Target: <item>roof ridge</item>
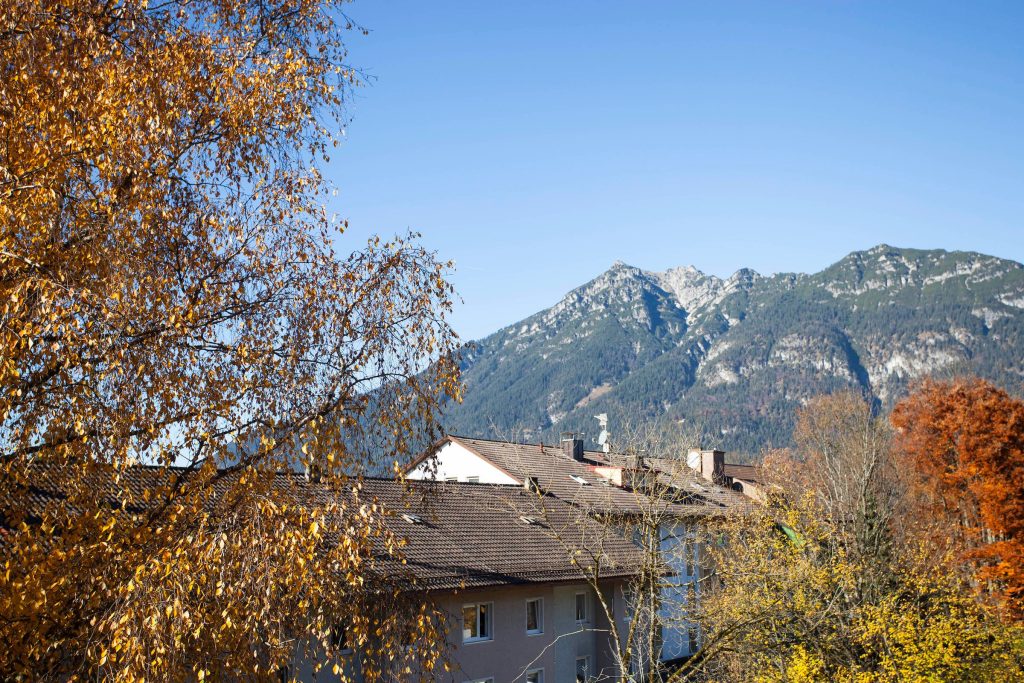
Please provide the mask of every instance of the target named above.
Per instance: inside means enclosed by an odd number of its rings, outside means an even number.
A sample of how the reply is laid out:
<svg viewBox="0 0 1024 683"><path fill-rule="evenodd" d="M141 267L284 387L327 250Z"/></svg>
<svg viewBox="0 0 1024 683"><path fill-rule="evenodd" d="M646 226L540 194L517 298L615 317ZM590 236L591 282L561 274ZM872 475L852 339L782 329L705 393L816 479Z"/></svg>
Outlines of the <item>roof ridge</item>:
<svg viewBox="0 0 1024 683"><path fill-rule="evenodd" d="M549 444L542 441L536 442L524 442L490 438L475 436L470 436L452 433L446 433L446 437L506 445L515 446L539 446L545 448L560 449L560 444ZM600 450L588 449L584 448L584 453L593 453L601 455L617 455L624 456L627 454L616 452L605 452Z"/></svg>
<svg viewBox="0 0 1024 683"><path fill-rule="evenodd" d="M458 481L449 481L433 479L414 479L406 478L401 480L391 477L381 477L362 477L363 480L400 482L418 485L436 485L443 484L448 485L471 486L476 486L494 488L501 488L518 489L523 485L517 483L509 484L501 483Z"/></svg>
<svg viewBox="0 0 1024 683"><path fill-rule="evenodd" d="M520 442L501 439L494 439L482 437L468 436L451 433L447 433L446 437L476 441L480 441L504 445L519 446L540 446L550 448L557 448L557 446L546 444L542 442Z"/></svg>

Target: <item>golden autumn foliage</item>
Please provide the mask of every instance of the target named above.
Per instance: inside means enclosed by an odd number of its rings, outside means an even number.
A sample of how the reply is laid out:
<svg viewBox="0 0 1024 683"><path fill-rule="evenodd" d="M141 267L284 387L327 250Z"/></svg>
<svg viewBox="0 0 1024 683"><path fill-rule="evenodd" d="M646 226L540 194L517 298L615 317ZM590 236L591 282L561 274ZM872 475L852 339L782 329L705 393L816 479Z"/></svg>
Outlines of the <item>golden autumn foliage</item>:
<svg viewBox="0 0 1024 683"><path fill-rule="evenodd" d="M917 507L916 473L899 452L885 417L876 416L866 402L855 394L838 394L813 400L799 415L794 449L767 457L763 472L773 492L771 504L745 517L733 517L710 527L707 546L715 571L701 604L701 620L705 633L705 670L716 680L779 682L786 681L1024 681L1024 627L1005 620L976 596L967 577L955 568L963 560L955 546L921 531L920 518L928 512Z"/></svg>
<svg viewBox="0 0 1024 683"><path fill-rule="evenodd" d="M928 517L942 522L942 529L978 567L978 576L987 590L1003 598L1007 607L1018 618L1024 616L1024 402L980 379L946 382L926 381L894 409L892 419L900 434L900 446L922 477Z"/></svg>
<svg viewBox="0 0 1024 683"><path fill-rule="evenodd" d="M843 532L825 518L822 508L809 497L740 521L735 518L714 530L728 538L728 544L710 544L718 587L707 590L700 606L705 645L703 669L715 681L758 681L762 683L844 681L853 683L923 681L1024 681L1024 629L999 620L946 565L917 566L918 548L904 547L885 578L885 589L866 595L857 589L869 567L846 551ZM798 531L798 542L778 531L780 522Z"/></svg>
<svg viewBox="0 0 1024 683"><path fill-rule="evenodd" d="M339 623L366 651L363 674L405 667L414 655L429 666L438 653L396 646L433 640L436 625L430 608L411 599L375 559L374 548L400 552L381 526L382 512L352 490L367 466L387 467L434 433L438 403L458 393L446 265L407 237L335 253L344 238L322 208L330 189L318 171L340 130L346 94L359 78L345 63L344 32L353 28L338 3L327 0L212 0L106 3L92 1L0 0L0 618L0 672L14 680L178 680L217 677L270 678L296 654L315 652L332 667ZM314 471L329 496L309 496L301 478L278 474L292 469Z"/></svg>

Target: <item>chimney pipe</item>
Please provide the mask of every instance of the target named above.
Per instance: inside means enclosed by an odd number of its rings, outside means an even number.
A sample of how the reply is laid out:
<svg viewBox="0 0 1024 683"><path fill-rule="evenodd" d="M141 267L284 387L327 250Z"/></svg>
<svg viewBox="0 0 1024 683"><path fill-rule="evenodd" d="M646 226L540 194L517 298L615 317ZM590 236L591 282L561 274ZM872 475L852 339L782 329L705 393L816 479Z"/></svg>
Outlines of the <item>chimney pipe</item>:
<svg viewBox="0 0 1024 683"><path fill-rule="evenodd" d="M528 492L536 494L541 494L543 493L539 485L538 479L533 476L526 476L523 483L523 488Z"/></svg>
<svg viewBox="0 0 1024 683"><path fill-rule="evenodd" d="M561 444L563 451L566 455L574 460L582 462L584 459L583 439L578 437L574 432L567 432L562 434Z"/></svg>

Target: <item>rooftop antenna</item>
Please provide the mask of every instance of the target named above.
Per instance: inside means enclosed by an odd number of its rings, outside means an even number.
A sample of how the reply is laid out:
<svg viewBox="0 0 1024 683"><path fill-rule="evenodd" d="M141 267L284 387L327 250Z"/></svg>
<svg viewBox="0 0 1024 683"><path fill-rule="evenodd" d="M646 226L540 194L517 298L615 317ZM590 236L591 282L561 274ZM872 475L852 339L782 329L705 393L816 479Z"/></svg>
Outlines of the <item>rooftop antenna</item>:
<svg viewBox="0 0 1024 683"><path fill-rule="evenodd" d="M601 430L597 440L598 445L601 446L604 453L608 453L610 449L609 442L610 435L607 429L608 417L606 413L603 413L594 417L599 421L600 430Z"/></svg>

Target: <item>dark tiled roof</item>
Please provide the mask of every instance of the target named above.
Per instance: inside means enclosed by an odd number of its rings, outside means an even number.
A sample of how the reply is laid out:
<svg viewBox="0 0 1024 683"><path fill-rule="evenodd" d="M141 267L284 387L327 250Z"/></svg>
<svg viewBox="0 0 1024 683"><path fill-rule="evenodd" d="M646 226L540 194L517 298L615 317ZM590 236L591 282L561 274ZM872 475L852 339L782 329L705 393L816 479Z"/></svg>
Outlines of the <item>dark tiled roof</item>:
<svg viewBox="0 0 1024 683"><path fill-rule="evenodd" d="M639 493L612 485L594 470L599 467L629 467L629 456L585 450L583 462L575 460L558 447L536 444L520 444L452 435L447 438L467 448L516 479L534 478L543 491L573 504L595 512L627 514L640 512L651 503L638 498ZM709 482L680 462L648 460L648 464L656 469L662 483L670 484L682 494L675 502L667 504L673 513L683 517L715 515L734 508L746 508L750 501L737 493ZM431 449L435 450L446 441L442 440Z"/></svg>
<svg viewBox="0 0 1024 683"><path fill-rule="evenodd" d="M407 542L403 550L404 566L379 547L377 557L384 571L393 571L396 578L413 578L417 588L440 589L580 580L580 571L569 562L570 554L562 544L567 541L584 554L599 547L601 574L607 577L631 575L640 562L636 547L567 503L551 496L539 497L516 486L422 482L370 479L352 480L341 494L332 493L326 486L292 473L275 474L274 486L279 495L300 503L327 502L335 494L365 503L378 502L384 509L390 531ZM116 473L109 469L93 469L84 480L83 491L117 509L127 500L129 512L146 511L145 493L193 476L188 470L139 466ZM59 471L48 467L33 468L30 484L18 490L5 486L7 493L18 496L15 506L38 518L48 507L65 506L70 499ZM0 515L14 502L0 495ZM423 523L408 522L402 514L415 514ZM519 518L526 513L541 523L530 524ZM216 495L209 500L210 509L215 510L218 500ZM213 491L223 493L227 482L215 486ZM75 514L73 507L65 513Z"/></svg>
<svg viewBox="0 0 1024 683"><path fill-rule="evenodd" d="M569 563L570 552L563 544L581 552L580 558L591 558L590 553L597 553L601 574L606 577L631 575L640 562L639 549L608 527L604 527L564 501L551 496L539 496L516 486L445 482L407 482L407 488L394 480L367 480L363 482L363 497L371 496L381 501L388 509L417 515L423 523L409 523L398 514L389 526L394 533L409 538L404 553L407 562L421 584L428 588L552 582L580 579L582 574ZM592 564L592 559L580 559L583 564ZM521 517L530 517L534 523L529 523Z"/></svg>
<svg viewBox="0 0 1024 683"><path fill-rule="evenodd" d="M451 436L453 440L476 453L517 480L524 481L527 476L534 477L542 490L565 501L596 510L626 510L636 505L635 497L632 493L607 484L606 480L594 472L593 466L575 460L567 456L561 448L535 444L518 444L455 436Z"/></svg>
<svg viewBox="0 0 1024 683"><path fill-rule="evenodd" d="M724 473L726 476L745 481L757 483L761 480L760 468L754 465L728 464L727 462L724 466Z"/></svg>
<svg viewBox="0 0 1024 683"><path fill-rule="evenodd" d="M182 468L168 468L138 465L117 472L112 468L96 465L78 469L72 474L69 469L39 464L30 467L27 485L10 481L0 488L0 512L10 508L26 510L29 515L41 515L49 506L62 505L66 513L73 514L79 512L75 504L83 495L92 504L98 503L113 509L123 508L130 512L143 511L149 504L146 499L147 490L151 497L161 488L172 488L186 481L195 474L193 470Z"/></svg>

